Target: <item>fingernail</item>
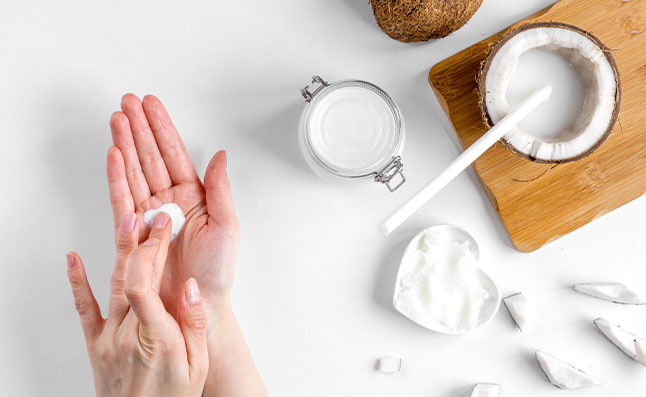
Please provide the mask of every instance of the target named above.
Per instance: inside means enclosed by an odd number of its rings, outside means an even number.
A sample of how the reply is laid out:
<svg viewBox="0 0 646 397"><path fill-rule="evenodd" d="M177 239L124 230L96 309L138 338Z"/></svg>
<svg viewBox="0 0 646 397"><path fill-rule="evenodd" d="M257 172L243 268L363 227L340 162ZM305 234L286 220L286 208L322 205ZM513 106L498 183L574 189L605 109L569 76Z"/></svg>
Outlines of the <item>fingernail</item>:
<svg viewBox="0 0 646 397"><path fill-rule="evenodd" d="M153 228L162 229L165 227L168 222L168 215L162 212L160 212L155 218L153 222Z"/></svg>
<svg viewBox="0 0 646 397"><path fill-rule="evenodd" d="M154 238L150 238L143 243L142 245L145 246L153 246L158 244L160 239L152 237Z"/></svg>
<svg viewBox="0 0 646 397"><path fill-rule="evenodd" d="M131 212L126 212L123 217L121 225L121 231L124 233L131 233L134 229L134 227L136 219L136 214L135 214Z"/></svg>
<svg viewBox="0 0 646 397"><path fill-rule="evenodd" d="M166 225L168 221L169 217L167 214L163 213L159 213L155 218L152 227L155 228L164 228Z"/></svg>
<svg viewBox="0 0 646 397"><path fill-rule="evenodd" d="M185 291L185 296L188 304L194 305L200 303L201 299L200 293L196 282L194 278L190 278L187 283Z"/></svg>
<svg viewBox="0 0 646 397"><path fill-rule="evenodd" d="M68 268L74 267L75 261L74 257L72 253L67 253L66 256L67 260L67 264Z"/></svg>

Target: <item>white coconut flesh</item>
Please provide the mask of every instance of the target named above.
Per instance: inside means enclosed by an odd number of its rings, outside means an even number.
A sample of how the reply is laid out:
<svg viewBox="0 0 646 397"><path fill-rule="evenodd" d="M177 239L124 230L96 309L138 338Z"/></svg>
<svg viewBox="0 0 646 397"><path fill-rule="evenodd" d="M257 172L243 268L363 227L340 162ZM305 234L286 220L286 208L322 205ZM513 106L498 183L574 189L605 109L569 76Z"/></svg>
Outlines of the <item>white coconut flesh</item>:
<svg viewBox="0 0 646 397"><path fill-rule="evenodd" d="M484 103L489 117L494 124L498 122L511 111L506 95L509 82L522 55L529 50L538 49L554 52L562 57L578 72L585 89L585 101L579 115L571 128L551 137L535 136L519 127L514 128L503 139L519 153L533 160L548 162L565 162L584 157L597 147L605 138L616 119L615 108L618 104L617 97L618 86L614 69L603 50L597 43L580 32L560 27L537 27L524 30L516 34L499 47L493 55L488 68L484 70L485 86Z"/></svg>
<svg viewBox="0 0 646 397"><path fill-rule="evenodd" d="M377 361L376 369L381 372L390 373L401 372L402 366L402 359L398 357L384 357Z"/></svg>
<svg viewBox="0 0 646 397"><path fill-rule="evenodd" d="M562 389L570 390L599 385L603 383L584 372L565 362L549 354L540 351L536 351L536 357L541 367L551 384Z"/></svg>
<svg viewBox="0 0 646 397"><path fill-rule="evenodd" d="M499 395L500 386L497 384L477 384L474 388L472 392L471 397L498 397Z"/></svg>
<svg viewBox="0 0 646 397"><path fill-rule="evenodd" d="M527 300L526 296L521 293L517 293L506 298L503 301L510 315L516 324L518 328L521 332L524 332L527 322Z"/></svg>
<svg viewBox="0 0 646 397"><path fill-rule="evenodd" d="M626 330L622 327L607 320L602 318L599 318L593 321L595 325L604 335L609 340L628 356L646 367L646 357L642 348L646 345L646 340Z"/></svg>
<svg viewBox="0 0 646 397"><path fill-rule="evenodd" d="M642 364L642 365L646 366L646 340L642 339L635 339L634 344L636 355L636 360Z"/></svg>
<svg viewBox="0 0 646 397"><path fill-rule="evenodd" d="M646 298L625 284L617 283L587 283L583 284L578 284L574 286L574 290L583 294L616 303L625 304L642 305L646 304Z"/></svg>

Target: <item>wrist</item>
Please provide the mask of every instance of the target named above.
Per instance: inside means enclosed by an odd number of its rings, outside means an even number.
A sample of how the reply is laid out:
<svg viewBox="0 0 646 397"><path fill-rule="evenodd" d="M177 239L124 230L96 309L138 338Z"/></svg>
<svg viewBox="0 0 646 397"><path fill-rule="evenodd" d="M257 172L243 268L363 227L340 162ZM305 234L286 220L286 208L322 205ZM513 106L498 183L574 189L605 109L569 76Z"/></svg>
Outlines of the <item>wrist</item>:
<svg viewBox="0 0 646 397"><path fill-rule="evenodd" d="M207 304L206 308L207 320L207 341L211 342L210 341L213 334L217 334L219 329L228 322L233 317L233 313L230 304L227 299L227 301L217 303Z"/></svg>

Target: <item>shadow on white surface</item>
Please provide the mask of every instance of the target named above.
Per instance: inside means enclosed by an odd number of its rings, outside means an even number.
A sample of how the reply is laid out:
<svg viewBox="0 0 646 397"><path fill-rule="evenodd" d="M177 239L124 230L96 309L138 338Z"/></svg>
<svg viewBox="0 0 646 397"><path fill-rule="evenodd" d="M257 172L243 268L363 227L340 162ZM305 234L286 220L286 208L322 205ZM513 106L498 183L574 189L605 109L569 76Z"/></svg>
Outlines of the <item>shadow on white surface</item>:
<svg viewBox="0 0 646 397"><path fill-rule="evenodd" d="M297 101L299 102L291 103L282 106L280 110L263 119L254 122L244 133L259 144L262 148L273 155L281 161L286 163L291 167L298 170L309 173L309 169L300 151L298 140L298 129L300 117L305 102Z"/></svg>
<svg viewBox="0 0 646 397"><path fill-rule="evenodd" d="M546 382L546 385L549 386L548 389L554 387L550 384L548 379L542 369L536 358L535 349L529 349L518 352L522 357L523 362L525 362L525 366L528 370L527 373L531 373L533 378L538 382Z"/></svg>
<svg viewBox="0 0 646 397"><path fill-rule="evenodd" d="M38 197L24 197L23 203L31 212L24 215L26 219L34 219L31 235L23 234L14 244L22 249L27 260L15 270L16 295L21 304L7 305L7 328L13 337L11 349L20 353L17 382L26 395L87 395L87 389L92 384L90 367L80 326L66 276L65 253L69 250L79 251L82 256L97 300L102 301L105 283L97 282L109 279L113 254L111 218L109 214L104 168L107 137L100 137L106 130L108 119L100 105L101 97L91 88L70 87L62 84L52 91L45 90L30 106L30 111L38 117L32 139L40 144L29 154L44 164L35 172L24 175L25 183L35 183ZM30 239L38 241L37 249L29 250L26 241ZM71 383L60 379L74 379ZM23 188L32 192L32 186Z"/></svg>
<svg viewBox="0 0 646 397"><path fill-rule="evenodd" d="M410 240L409 233L400 233L396 239L388 239L386 248L383 250L386 254L382 258L377 271L373 293L373 300L382 307L393 313L397 313L393 305L393 295L397 276L402 256Z"/></svg>
<svg viewBox="0 0 646 397"><path fill-rule="evenodd" d="M471 385L457 387L449 393L444 396L446 397L471 397L473 390L476 385L477 384L469 384Z"/></svg>
<svg viewBox="0 0 646 397"><path fill-rule="evenodd" d="M420 226L420 222L412 222L411 225L403 226L391 236L385 239L382 248L383 255L375 276L375 283L373 291L373 301L390 312L395 314L405 322L415 326L416 329L423 329L399 314L393 305L393 297L397 275L402 258L405 251L412 238L425 227ZM432 225L440 222L431 221L428 225Z"/></svg>
<svg viewBox="0 0 646 397"><path fill-rule="evenodd" d="M380 31L373 14L371 5L368 0L341 0L348 4L350 8L354 11L356 15L360 17L364 22L373 27L377 30Z"/></svg>
<svg viewBox="0 0 646 397"><path fill-rule="evenodd" d="M67 220L73 224L74 238L74 246L68 249L99 249L103 257L112 258L114 254L111 248L111 241L107 243L97 238L97 231L102 236L106 235L100 231L112 231L114 227L109 207L107 183L105 168L108 146L106 142L111 141L108 125L110 114L94 113L91 108L100 106L92 102L92 98L84 94L55 93L52 102L54 120L45 120L43 127L50 130L51 141L46 146L49 151L51 179L59 190L50 192L58 197L57 201L66 205L70 215ZM118 97L114 101L118 106ZM86 268L93 265L86 263Z"/></svg>

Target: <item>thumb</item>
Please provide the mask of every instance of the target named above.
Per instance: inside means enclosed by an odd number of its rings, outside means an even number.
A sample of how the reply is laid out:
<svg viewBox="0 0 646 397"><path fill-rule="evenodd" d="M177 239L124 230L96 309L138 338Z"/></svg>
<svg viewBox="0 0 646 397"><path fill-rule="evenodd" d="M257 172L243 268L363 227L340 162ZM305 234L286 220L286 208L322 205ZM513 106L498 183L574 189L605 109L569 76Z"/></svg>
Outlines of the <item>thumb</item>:
<svg viewBox="0 0 646 397"><path fill-rule="evenodd" d="M207 209L209 216L209 223L213 221L221 226L237 228L237 220L230 189L230 186L227 174L227 155L225 151L221 150L214 155L207 167L204 178L204 185L206 196Z"/></svg>
<svg viewBox="0 0 646 397"><path fill-rule="evenodd" d="M153 262L160 249L160 238L151 236L143 244L136 248L130 257L128 265L124 291L130 307L145 330L149 330L162 331L167 320L167 314L163 304L158 294L152 287L152 274ZM166 228L166 232L170 233L170 229Z"/></svg>
<svg viewBox="0 0 646 397"><path fill-rule="evenodd" d="M182 295L178 300L178 317L181 330L185 340L187 355L191 376L206 377L208 370L208 354L206 333L207 319L200 292L196 281L192 277L185 283Z"/></svg>

